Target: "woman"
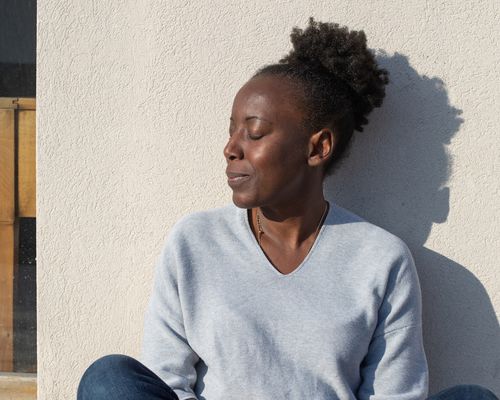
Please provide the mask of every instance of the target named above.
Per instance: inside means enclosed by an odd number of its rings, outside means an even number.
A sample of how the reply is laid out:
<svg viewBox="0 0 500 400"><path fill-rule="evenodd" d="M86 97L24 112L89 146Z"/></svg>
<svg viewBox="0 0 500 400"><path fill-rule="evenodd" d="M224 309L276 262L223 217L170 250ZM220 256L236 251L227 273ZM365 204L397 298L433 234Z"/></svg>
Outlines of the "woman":
<svg viewBox="0 0 500 400"><path fill-rule="evenodd" d="M420 287L412 255L402 240L323 197L323 182L345 153L354 130L362 131L371 110L381 105L388 80L387 70L379 69L371 52L367 49L365 35L334 24L318 23L312 19L304 31L294 28L291 36L294 49L277 64L263 67L239 90L233 102L228 141L224 149L228 181L233 193L233 205L191 214L181 219L170 232L157 265L153 291L146 314L142 363L127 356L111 355L97 361L86 371L79 388L79 399L269 399L423 399L427 396L428 372L422 340ZM439 399L494 398L492 394L476 386L461 386L437 395Z"/></svg>

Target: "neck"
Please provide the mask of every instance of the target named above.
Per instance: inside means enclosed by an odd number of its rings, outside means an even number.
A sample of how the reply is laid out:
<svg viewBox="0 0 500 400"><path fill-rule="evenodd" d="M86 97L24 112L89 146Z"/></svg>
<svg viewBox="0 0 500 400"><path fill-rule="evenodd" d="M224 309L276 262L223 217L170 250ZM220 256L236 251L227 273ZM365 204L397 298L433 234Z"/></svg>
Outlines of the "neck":
<svg viewBox="0 0 500 400"><path fill-rule="evenodd" d="M262 229L267 240L283 244L290 248L298 248L307 240L315 237L317 231L322 219L327 204L321 191L318 193L312 193L298 199L294 202L287 202L286 205L264 206L252 210L255 231L258 237L258 226L256 222L257 210L260 214L260 220Z"/></svg>

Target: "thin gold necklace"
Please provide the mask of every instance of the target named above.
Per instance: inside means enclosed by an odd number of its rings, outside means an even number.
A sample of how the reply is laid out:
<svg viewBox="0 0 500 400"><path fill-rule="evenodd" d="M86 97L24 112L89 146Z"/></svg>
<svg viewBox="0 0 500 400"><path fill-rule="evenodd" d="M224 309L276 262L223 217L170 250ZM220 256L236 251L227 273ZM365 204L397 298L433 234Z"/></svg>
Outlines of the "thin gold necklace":
<svg viewBox="0 0 500 400"><path fill-rule="evenodd" d="M262 234L264 234L262 227L260 216L260 210L261 209L257 208L256 216L258 229L258 240L259 246L263 247L262 246L261 241ZM317 227L315 233L315 238L316 238L321 227L328 213L329 207L329 203L330 202L326 201L326 205L323 214Z"/></svg>

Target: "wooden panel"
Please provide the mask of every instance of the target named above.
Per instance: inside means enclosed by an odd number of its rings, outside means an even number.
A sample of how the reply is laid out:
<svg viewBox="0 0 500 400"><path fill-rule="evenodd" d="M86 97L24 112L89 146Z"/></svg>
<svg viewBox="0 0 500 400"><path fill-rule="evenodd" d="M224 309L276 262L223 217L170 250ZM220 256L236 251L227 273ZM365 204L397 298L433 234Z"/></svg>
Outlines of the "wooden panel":
<svg viewBox="0 0 500 400"><path fill-rule="evenodd" d="M15 148L14 131L15 126L14 119L14 110L10 109L0 109L0 223L13 223L15 216L15 203L14 192L15 188L14 163Z"/></svg>
<svg viewBox="0 0 500 400"><path fill-rule="evenodd" d="M12 371L13 367L13 288L15 236L15 229L14 225L15 217L15 181L14 156L15 152L14 127L14 109L0 109L0 371Z"/></svg>
<svg viewBox="0 0 500 400"><path fill-rule="evenodd" d="M13 371L13 293L14 271L15 257L14 253L15 245L15 229L14 225L0 224L0 371Z"/></svg>
<svg viewBox="0 0 500 400"><path fill-rule="evenodd" d="M36 400L37 391L36 374L0 373L0 399L4 400Z"/></svg>
<svg viewBox="0 0 500 400"><path fill-rule="evenodd" d="M35 217L36 209L35 177L36 173L35 156L36 158L35 145L36 138L35 131L35 99L0 98L0 371L12 371L14 366L14 342L13 338L14 320L14 275L16 274L19 227L16 210L23 216ZM0 384L0 400L5 397ZM16 152L19 165L17 171L15 166ZM33 390L20 395L28 394L33 399ZM29 397L7 397L15 399ZM17 185L18 194L14 193ZM16 198L18 203L16 208Z"/></svg>
<svg viewBox="0 0 500 400"><path fill-rule="evenodd" d="M28 98L6 97L0 97L0 109L17 109L36 110L36 98Z"/></svg>
<svg viewBox="0 0 500 400"><path fill-rule="evenodd" d="M23 217L36 217L36 131L35 126L36 118L35 111L29 110L19 110L18 113L18 216Z"/></svg>
<svg viewBox="0 0 500 400"><path fill-rule="evenodd" d="M0 109L17 109L18 107L18 98L4 97L0 97Z"/></svg>
<svg viewBox="0 0 500 400"><path fill-rule="evenodd" d="M35 110L36 108L36 99L34 98L18 98L17 101L18 109L29 110Z"/></svg>

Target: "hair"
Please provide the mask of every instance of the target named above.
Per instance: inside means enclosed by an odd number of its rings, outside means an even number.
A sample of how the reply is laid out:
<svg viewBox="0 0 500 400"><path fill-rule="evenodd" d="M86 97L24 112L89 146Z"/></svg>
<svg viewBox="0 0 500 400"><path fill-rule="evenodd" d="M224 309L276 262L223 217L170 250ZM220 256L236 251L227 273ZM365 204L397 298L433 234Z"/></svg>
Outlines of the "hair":
<svg viewBox="0 0 500 400"><path fill-rule="evenodd" d="M336 143L331 157L325 168L325 174L329 175L345 153L354 131L363 131L363 126L368 123L367 115L376 107L380 107L385 95L385 85L389 82L387 70L378 67L373 54L366 46L366 37L364 31L354 31L335 23L317 22L310 16L308 26L304 30L294 27L290 36L294 48L276 64L269 64L258 69L252 78L262 75L276 75L290 79L303 93L303 105L306 115L303 126L310 131L316 131L328 126L334 133Z"/></svg>

